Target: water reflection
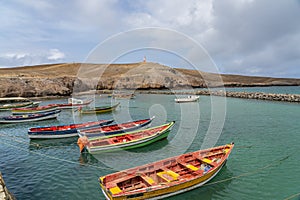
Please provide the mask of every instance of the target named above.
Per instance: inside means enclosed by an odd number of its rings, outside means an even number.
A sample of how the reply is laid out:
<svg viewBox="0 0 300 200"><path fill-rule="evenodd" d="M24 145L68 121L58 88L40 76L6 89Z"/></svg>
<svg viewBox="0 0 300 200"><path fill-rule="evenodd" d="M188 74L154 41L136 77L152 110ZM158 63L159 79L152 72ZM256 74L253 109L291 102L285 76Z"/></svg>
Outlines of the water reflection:
<svg viewBox="0 0 300 200"><path fill-rule="evenodd" d="M105 166L115 170L115 171L119 171L125 169L137 166L162 159L167 157L168 156L162 157L165 155L157 154L156 152L169 144L169 142L166 138L165 140L158 141L149 145L142 147L132 149L128 150L124 150L120 149L120 151L108 152L101 152L94 154L93 153L94 159L95 158Z"/></svg>
<svg viewBox="0 0 300 200"><path fill-rule="evenodd" d="M179 200L183 199L196 200L203 199L207 200L216 198L217 196L217 199L222 199L222 196L226 193L226 189L229 185L232 179L230 179L233 175L233 174L225 165L221 171L220 170L219 174L206 184L200 187L190 191L174 196L165 199L172 200Z"/></svg>
<svg viewBox="0 0 300 200"><path fill-rule="evenodd" d="M53 139L35 140L30 140L29 145L29 150L34 150L50 148L64 148L67 146L71 146L76 144L78 138L76 137L71 137L73 138L69 138Z"/></svg>
<svg viewBox="0 0 300 200"><path fill-rule="evenodd" d="M84 165L88 164L91 165L99 162L93 155L87 152L82 152L82 154L81 152L78 160L80 164Z"/></svg>

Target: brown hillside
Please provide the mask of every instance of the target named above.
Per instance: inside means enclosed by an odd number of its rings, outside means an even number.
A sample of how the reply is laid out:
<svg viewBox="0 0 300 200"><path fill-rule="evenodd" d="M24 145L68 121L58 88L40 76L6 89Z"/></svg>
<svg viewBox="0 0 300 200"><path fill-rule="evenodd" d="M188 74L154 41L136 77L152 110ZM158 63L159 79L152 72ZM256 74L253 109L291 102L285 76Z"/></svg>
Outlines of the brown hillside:
<svg viewBox="0 0 300 200"><path fill-rule="evenodd" d="M0 69L0 97L15 96L37 96L58 95L63 96L72 94L74 92L85 91L91 89L114 89L118 88L135 89L152 89L175 88L202 87L210 86L212 87L225 86L229 87L236 86L261 86L284 85L300 85L300 79L268 78L270 77L257 77L234 75L219 75L211 73L201 72L195 70L185 69L176 69L156 63L109 64L111 65L101 64L62 63L58 64L53 64Z"/></svg>

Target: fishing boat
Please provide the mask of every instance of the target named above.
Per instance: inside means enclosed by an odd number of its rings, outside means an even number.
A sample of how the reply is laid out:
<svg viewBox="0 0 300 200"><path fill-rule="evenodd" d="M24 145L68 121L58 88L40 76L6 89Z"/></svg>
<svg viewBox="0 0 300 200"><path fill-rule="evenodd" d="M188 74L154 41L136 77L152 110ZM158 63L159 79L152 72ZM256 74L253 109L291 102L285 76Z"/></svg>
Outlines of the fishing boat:
<svg viewBox="0 0 300 200"><path fill-rule="evenodd" d="M78 130L85 130L94 127L98 127L112 123L115 120L102 120L98 121L88 122L76 124L63 125L55 126L37 127L33 127L28 129L28 137L31 139L49 139L66 138L78 136Z"/></svg>
<svg viewBox="0 0 300 200"><path fill-rule="evenodd" d="M21 103L16 103L8 104L0 105L0 111L4 111L11 110L15 108L23 108L32 107L36 107L38 106L40 102L23 102Z"/></svg>
<svg viewBox="0 0 300 200"><path fill-rule="evenodd" d="M102 113L111 112L115 110L119 105L121 103L118 103L112 106L106 106L96 107L91 109L87 108L84 108L84 109L80 107L79 107L78 111L79 110L81 114L95 114Z"/></svg>
<svg viewBox="0 0 300 200"><path fill-rule="evenodd" d="M99 127L92 128L84 130L80 130L78 134L80 135L78 136L96 137L105 135L109 135L121 133L136 130L150 124L155 117L154 116L151 118L145 119L127 122L126 123L116 124Z"/></svg>
<svg viewBox="0 0 300 200"><path fill-rule="evenodd" d="M179 98L175 99L175 102L178 103L193 102L198 101L200 97L198 96L189 96L185 98Z"/></svg>
<svg viewBox="0 0 300 200"><path fill-rule="evenodd" d="M68 103L56 104L49 104L51 105L59 107L59 109L69 109L76 108L89 105L93 100L91 99L87 100L83 100L71 98L69 98L68 101Z"/></svg>
<svg viewBox="0 0 300 200"><path fill-rule="evenodd" d="M226 145L198 151L192 152L169 158L118 172L100 177L99 180L101 188L106 198L112 200L130 199L134 200L149 199L161 199L181 193L194 189L201 186L209 181L214 177L215 177L225 164L235 144L231 143Z"/></svg>
<svg viewBox="0 0 300 200"><path fill-rule="evenodd" d="M125 94L127 93L123 94L122 93L118 94L112 94L111 97L115 99L134 99L137 97L133 94Z"/></svg>
<svg viewBox="0 0 300 200"><path fill-rule="evenodd" d="M39 121L48 119L52 119L57 118L57 117L61 111L62 110L55 110L53 111L41 113L32 114L20 115L12 115L8 116L0 117L0 123L15 123L28 122Z"/></svg>
<svg viewBox="0 0 300 200"><path fill-rule="evenodd" d="M4 103L9 103L24 102L31 102L31 100L27 98L21 97L3 97L5 98L0 98L0 102L1 104Z"/></svg>
<svg viewBox="0 0 300 200"><path fill-rule="evenodd" d="M85 136L79 138L77 142L81 152L85 149L91 154L99 152L106 152L118 150L123 149L128 149L140 147L150 144L156 141L161 140L167 137L171 129L175 122L172 122L155 127L147 129L130 132L126 132L126 133L107 136L89 138Z"/></svg>
<svg viewBox="0 0 300 200"><path fill-rule="evenodd" d="M60 108L57 107L59 106L51 105L48 105L44 106L40 106L33 108L16 108L12 109L12 113L13 115L36 114L41 113L54 111Z"/></svg>

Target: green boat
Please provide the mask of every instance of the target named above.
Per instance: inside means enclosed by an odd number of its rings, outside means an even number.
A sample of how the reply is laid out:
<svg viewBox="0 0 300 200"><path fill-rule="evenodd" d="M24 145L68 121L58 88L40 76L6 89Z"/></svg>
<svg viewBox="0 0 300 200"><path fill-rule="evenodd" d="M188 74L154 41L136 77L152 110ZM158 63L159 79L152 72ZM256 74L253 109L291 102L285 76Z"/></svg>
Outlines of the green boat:
<svg viewBox="0 0 300 200"><path fill-rule="evenodd" d="M119 105L121 103L118 103L112 106L106 106L96 107L92 109L86 108L82 109L82 108L77 109L79 110L81 114L96 114L110 112L114 111Z"/></svg>
<svg viewBox="0 0 300 200"><path fill-rule="evenodd" d="M125 150L144 146L163 139L167 138L168 135L175 122L174 121L169 123L154 127L142 130L107 136L95 137L89 138L85 136L79 138L77 143L79 147L81 152L85 149L90 153L104 152L108 152L113 151L124 149Z"/></svg>
<svg viewBox="0 0 300 200"><path fill-rule="evenodd" d="M4 111L11 110L15 108L21 108L32 107L39 106L37 105L41 102L22 102L24 103L19 103L5 104L0 106L0 111Z"/></svg>

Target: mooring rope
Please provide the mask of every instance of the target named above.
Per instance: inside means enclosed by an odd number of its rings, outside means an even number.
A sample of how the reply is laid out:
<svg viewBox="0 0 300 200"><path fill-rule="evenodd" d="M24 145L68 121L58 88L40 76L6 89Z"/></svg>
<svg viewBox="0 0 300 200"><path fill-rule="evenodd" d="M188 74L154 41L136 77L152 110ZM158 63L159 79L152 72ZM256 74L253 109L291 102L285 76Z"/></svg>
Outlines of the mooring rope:
<svg viewBox="0 0 300 200"><path fill-rule="evenodd" d="M282 157L273 161L270 163L255 170L247 172L228 178L212 182L206 183L206 184L201 187L204 187L209 186L225 182L243 177L244 177L255 174L261 171L275 166L279 164L290 157L290 154L286 156ZM30 153L33 153L38 155L42 157L45 157L56 160L72 164L78 164L78 162L73 161L59 158L57 157L42 153L33 151L30 151ZM82 165L99 169L109 170L117 172L118 170L113 169L109 167L105 167L97 166L86 163L79 163ZM23 148L3 141L1 139L0 143L5 144L7 145L23 151L27 151L28 149ZM27 143L29 142L25 141L16 140L14 136L8 135L0 133L0 136L4 136L8 137L13 138L13 141L29 144ZM300 193L297 193L290 196L284 199L285 200L289 200L295 197L300 196ZM252 144L248 146L238 146L235 148L252 148ZM54 147L56 146L52 146L50 147ZM21 138L23 137L18 137Z"/></svg>
<svg viewBox="0 0 300 200"><path fill-rule="evenodd" d="M56 145L42 145L38 143L34 142L31 141L29 144L27 140L24 140L27 138L20 136L14 136L1 133L0 132L0 137L5 137L10 138L14 141L19 143L28 144L29 146L33 146L37 148L50 148L54 147L59 148L64 148L64 146L58 145L54 146ZM24 141L16 139L17 138L22 138L23 140Z"/></svg>
<svg viewBox="0 0 300 200"><path fill-rule="evenodd" d="M277 159L273 161L269 164L262 167L258 168L255 170L243 173L239 175L235 176L225 179L223 179L221 180L208 183L202 186L206 186L213 185L219 183L225 182L233 179L238 179L238 178L250 175L255 174L263 170L274 166L281 163L283 161L289 158L290 156L291 155L286 155L288 156L285 156L279 159Z"/></svg>
<svg viewBox="0 0 300 200"><path fill-rule="evenodd" d="M300 196L300 193L296 193L298 194L294 194L284 199L285 200L289 200L296 197Z"/></svg>
<svg viewBox="0 0 300 200"><path fill-rule="evenodd" d="M42 157L44 157L56 160L61 161L68 163L74 164L78 164L78 162L68 160L59 158L57 157L42 153L34 151L30 151L30 153L36 154ZM27 151L29 150L24 148L8 143L1 140L0 143L4 144L8 146L10 146L19 150L26 151ZM89 164L85 163L81 163L79 164L83 165L96 168L98 169L113 170L112 168L106 167L102 167Z"/></svg>

